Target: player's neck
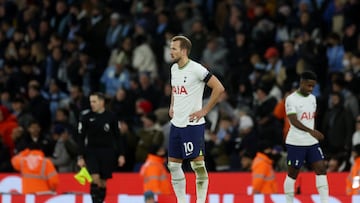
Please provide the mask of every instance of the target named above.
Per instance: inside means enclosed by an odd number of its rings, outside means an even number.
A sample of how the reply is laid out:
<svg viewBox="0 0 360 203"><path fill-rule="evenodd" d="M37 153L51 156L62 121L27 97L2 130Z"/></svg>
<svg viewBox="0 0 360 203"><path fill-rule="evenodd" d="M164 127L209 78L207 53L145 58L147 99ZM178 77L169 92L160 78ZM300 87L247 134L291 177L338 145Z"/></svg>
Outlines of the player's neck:
<svg viewBox="0 0 360 203"><path fill-rule="evenodd" d="M310 94L303 93L299 88L297 91L298 94L304 97L310 96L308 95Z"/></svg>
<svg viewBox="0 0 360 203"><path fill-rule="evenodd" d="M190 61L189 58L185 57L187 58L183 58L178 61L179 70L180 69L181 69L185 67L189 62Z"/></svg>

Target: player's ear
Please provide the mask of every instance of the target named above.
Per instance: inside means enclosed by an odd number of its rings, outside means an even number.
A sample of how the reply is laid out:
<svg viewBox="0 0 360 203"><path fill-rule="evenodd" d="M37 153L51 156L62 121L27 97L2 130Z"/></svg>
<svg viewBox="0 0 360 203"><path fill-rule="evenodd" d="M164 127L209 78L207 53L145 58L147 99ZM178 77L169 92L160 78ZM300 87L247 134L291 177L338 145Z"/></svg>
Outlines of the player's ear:
<svg viewBox="0 0 360 203"><path fill-rule="evenodd" d="M187 55L186 50L187 49L181 49L182 56L183 54L184 56Z"/></svg>

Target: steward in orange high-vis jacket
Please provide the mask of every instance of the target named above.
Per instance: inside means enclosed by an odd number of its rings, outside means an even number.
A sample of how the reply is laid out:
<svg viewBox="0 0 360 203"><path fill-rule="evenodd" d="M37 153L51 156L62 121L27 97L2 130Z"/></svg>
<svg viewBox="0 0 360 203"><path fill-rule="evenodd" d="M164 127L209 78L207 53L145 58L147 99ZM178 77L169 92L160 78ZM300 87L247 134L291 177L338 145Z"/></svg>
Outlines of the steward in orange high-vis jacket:
<svg viewBox="0 0 360 203"><path fill-rule="evenodd" d="M54 193L59 183L59 179L58 174L52 162L47 158L45 158L44 154L41 150L37 149L25 149L17 155L12 158L11 162L15 170L19 171L21 173L22 181L22 193L25 194L33 193L42 194Z"/></svg>
<svg viewBox="0 0 360 203"><path fill-rule="evenodd" d="M154 147L157 148L157 149L152 152L149 153L145 162L142 166L140 171L140 175L143 176L144 182L144 192L149 191L151 191L156 194L171 194L171 187L169 178L169 174L164 164L166 159L162 156L165 155L165 151L161 146L160 148Z"/></svg>
<svg viewBox="0 0 360 203"><path fill-rule="evenodd" d="M253 194L257 194L259 193L266 194L270 194L277 193L278 191L277 183L275 177L275 173L273 167L273 162L271 158L270 157L272 152L272 148L270 144L266 144L264 141L264 143L259 145L258 151L252 163L251 171L252 173L252 184Z"/></svg>
<svg viewBox="0 0 360 203"><path fill-rule="evenodd" d="M352 166L349 174L346 180L346 193L349 195L359 195L360 193L360 144L356 144L358 145L353 146L352 153L353 158L354 156L354 162Z"/></svg>

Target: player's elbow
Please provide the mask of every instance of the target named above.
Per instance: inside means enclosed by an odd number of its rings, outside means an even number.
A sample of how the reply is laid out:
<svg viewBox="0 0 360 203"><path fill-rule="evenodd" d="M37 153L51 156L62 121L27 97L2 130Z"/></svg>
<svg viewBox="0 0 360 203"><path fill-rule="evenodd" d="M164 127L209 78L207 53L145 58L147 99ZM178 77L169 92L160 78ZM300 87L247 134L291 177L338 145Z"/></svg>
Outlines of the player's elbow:
<svg viewBox="0 0 360 203"><path fill-rule="evenodd" d="M225 91L225 89L223 85L221 84L217 86L216 91L219 95L222 95Z"/></svg>
<svg viewBox="0 0 360 203"><path fill-rule="evenodd" d="M225 92L225 89L223 85L222 84L219 88L219 91L221 94Z"/></svg>

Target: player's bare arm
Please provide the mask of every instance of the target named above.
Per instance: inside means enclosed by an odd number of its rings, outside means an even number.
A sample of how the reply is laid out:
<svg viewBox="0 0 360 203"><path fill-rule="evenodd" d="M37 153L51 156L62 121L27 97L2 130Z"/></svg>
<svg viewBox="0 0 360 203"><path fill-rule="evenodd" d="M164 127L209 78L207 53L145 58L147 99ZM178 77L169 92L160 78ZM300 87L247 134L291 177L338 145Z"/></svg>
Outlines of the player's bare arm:
<svg viewBox="0 0 360 203"><path fill-rule="evenodd" d="M296 114L291 114L287 115L289 120L293 126L294 125L297 128L304 131L309 133L318 140L322 140L324 139L324 135L320 132L316 130L311 129L302 124L297 118Z"/></svg>
<svg viewBox="0 0 360 203"><path fill-rule="evenodd" d="M172 93L171 95L171 101L168 114L169 114L170 118L173 118L173 112L174 114L173 110L173 107L174 97Z"/></svg>
<svg viewBox="0 0 360 203"><path fill-rule="evenodd" d="M212 92L208 102L200 111L195 112L190 115L190 120L195 120L196 122L200 120L200 118L204 117L215 105L217 103L220 96L224 91L225 89L221 83L216 76L212 75L208 82L207 81L207 86L209 86L212 90Z"/></svg>

